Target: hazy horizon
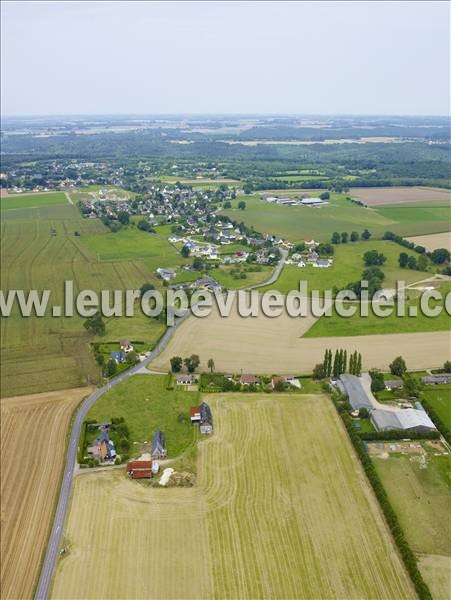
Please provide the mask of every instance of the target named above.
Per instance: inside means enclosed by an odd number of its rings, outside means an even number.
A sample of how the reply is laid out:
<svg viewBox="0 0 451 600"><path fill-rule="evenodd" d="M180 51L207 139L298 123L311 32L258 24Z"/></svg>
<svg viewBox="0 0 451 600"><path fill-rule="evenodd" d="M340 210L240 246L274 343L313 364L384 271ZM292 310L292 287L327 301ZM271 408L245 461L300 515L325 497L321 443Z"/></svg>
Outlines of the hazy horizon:
<svg viewBox="0 0 451 600"><path fill-rule="evenodd" d="M444 2L147 2L2 2L2 118L34 117L97 116L330 116L342 117L394 116L443 117L449 115L449 4Z"/></svg>

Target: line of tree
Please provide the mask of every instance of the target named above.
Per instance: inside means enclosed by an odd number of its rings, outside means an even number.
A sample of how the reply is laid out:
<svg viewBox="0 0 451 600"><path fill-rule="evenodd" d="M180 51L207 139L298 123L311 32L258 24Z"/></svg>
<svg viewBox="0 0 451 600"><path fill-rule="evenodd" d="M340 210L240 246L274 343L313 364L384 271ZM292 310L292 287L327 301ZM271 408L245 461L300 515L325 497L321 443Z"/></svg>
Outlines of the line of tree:
<svg viewBox="0 0 451 600"><path fill-rule="evenodd" d="M406 430L391 430L389 431L372 431L370 432L358 431L359 438L366 441L380 441L401 440L406 439ZM420 431L418 432L412 431L408 435L409 439L415 439L419 440L428 439L439 439L440 435L439 431Z"/></svg>
<svg viewBox="0 0 451 600"><path fill-rule="evenodd" d="M338 413L341 417L361 464L377 498L406 568L408 572L420 600L432 600L432 595L418 568L417 560L407 541L403 530L396 514L388 498L388 496L377 473L370 457L367 452L363 441L354 426L353 422L346 409L348 403L342 403L340 392L336 392L331 396Z"/></svg>
<svg viewBox="0 0 451 600"><path fill-rule="evenodd" d="M398 244L407 248L408 248L421 255L427 255L435 265L442 265L449 262L451 257L449 250L445 248L440 248L436 249L431 252L427 252L424 246L414 244L414 243L392 232L388 231L383 234L383 239L393 241ZM415 267L407 267L411 269Z"/></svg>
<svg viewBox="0 0 451 600"><path fill-rule="evenodd" d="M340 232L334 232L331 237L331 243L333 244L348 243L348 241L355 242L359 241L360 237L365 241L369 240L371 236L371 232L367 229L360 235L357 231L352 231L350 235L346 232L338 233Z"/></svg>
<svg viewBox="0 0 451 600"><path fill-rule="evenodd" d="M423 254L418 257L418 259L414 256L409 255L404 252L400 252L398 261L401 268L407 268L407 269L423 271L427 270L428 265L428 261L427 256Z"/></svg>
<svg viewBox="0 0 451 600"><path fill-rule="evenodd" d="M184 365L189 373L193 373L200 364L200 357L196 354L192 354L192 355L183 359L182 357L175 356L170 359L171 369L172 373L177 373L181 371ZM213 367L214 369L214 362Z"/></svg>
<svg viewBox="0 0 451 600"><path fill-rule="evenodd" d="M348 359L347 350L343 349L336 350L334 356L331 349L326 349L325 352L323 362L316 365L313 370L313 378L317 380L332 376L336 378L348 371L351 374L359 376L361 374L362 364L362 354L356 351L350 355L348 364Z"/></svg>

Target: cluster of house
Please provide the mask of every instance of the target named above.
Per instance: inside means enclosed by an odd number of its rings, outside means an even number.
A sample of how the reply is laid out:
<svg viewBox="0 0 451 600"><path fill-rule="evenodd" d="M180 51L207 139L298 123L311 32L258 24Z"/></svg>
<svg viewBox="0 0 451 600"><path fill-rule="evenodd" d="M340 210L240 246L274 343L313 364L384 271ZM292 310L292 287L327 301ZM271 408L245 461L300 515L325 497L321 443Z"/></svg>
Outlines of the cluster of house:
<svg viewBox="0 0 451 600"><path fill-rule="evenodd" d="M306 251L302 253L298 252L293 252L286 261L286 264L294 265L300 268L305 268L308 264L316 268L329 268L333 263L333 258L321 258L316 250L319 244L313 240L305 242L306 246Z"/></svg>
<svg viewBox="0 0 451 600"><path fill-rule="evenodd" d="M295 198L272 196L268 196L264 198L267 202L281 205L292 206L311 206L315 207L327 204L327 201L323 200L318 197L311 197Z"/></svg>
<svg viewBox="0 0 451 600"><path fill-rule="evenodd" d="M119 212L125 212L130 215L140 215L147 219L152 226L164 223L174 222L181 217L186 218L187 228L197 228L199 222L206 222L206 217L211 211L208 205L212 199L210 190L193 190L185 187L158 185L150 185L148 192L131 200L106 191L101 189L100 193L92 194L90 198L84 201L85 209L89 217L94 218L105 216L115 220ZM231 198L232 192L227 190L222 193L222 199Z"/></svg>
<svg viewBox="0 0 451 600"><path fill-rule="evenodd" d="M200 289L213 292L221 290L221 286L214 278L207 276L198 278L194 281L181 282L177 284L172 284L168 286L168 289L174 290L183 289L187 291L190 290L198 290ZM159 268L155 271L159 277L163 279L163 281L168 282L176 278L177 274L175 270L171 269Z"/></svg>
<svg viewBox="0 0 451 600"><path fill-rule="evenodd" d="M88 454L99 461L101 463L108 464L115 461L117 455L113 441L110 439L109 434L110 423L102 423L98 425L100 433L92 446L87 449Z"/></svg>
<svg viewBox="0 0 451 600"><path fill-rule="evenodd" d="M364 373L361 377L345 374L340 376L340 379L336 383L341 390L346 394L351 405L354 414L358 414L361 409L367 409L371 422L377 431L402 430L416 432L435 431L436 427L425 411L420 402L415 402L415 408L409 403L405 402L399 407L388 404L383 404L377 401L371 391L371 379L368 373ZM399 387L398 382L395 387ZM394 381L389 382L393 385Z"/></svg>
<svg viewBox="0 0 451 600"><path fill-rule="evenodd" d="M199 424L200 433L208 435L213 433L213 423L211 410L208 404L203 402L198 406L192 406L190 410L190 419L192 424Z"/></svg>

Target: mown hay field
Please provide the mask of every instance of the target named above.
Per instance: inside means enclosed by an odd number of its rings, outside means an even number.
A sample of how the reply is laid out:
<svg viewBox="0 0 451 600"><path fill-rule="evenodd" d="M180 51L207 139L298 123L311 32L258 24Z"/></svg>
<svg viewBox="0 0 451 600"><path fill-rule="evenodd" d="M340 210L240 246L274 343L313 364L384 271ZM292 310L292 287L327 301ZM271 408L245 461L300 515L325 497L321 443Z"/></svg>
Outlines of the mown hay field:
<svg viewBox="0 0 451 600"><path fill-rule="evenodd" d="M451 195L449 190L437 188L417 187L393 187L382 188L353 188L349 191L351 196L360 200L370 206L377 206L389 204L395 204L417 202L426 202L424 201L434 202L438 201L451 202Z"/></svg>
<svg viewBox="0 0 451 600"><path fill-rule="evenodd" d="M69 554L60 560L52 592L52 598L248 598L348 598L397 599L415 596L376 502L330 400L322 395L295 397L288 395L267 396L257 395L209 395L215 423L214 436L199 444L198 481L194 488L158 489L127 480L123 471L81 474L77 476L65 537Z"/></svg>
<svg viewBox="0 0 451 600"><path fill-rule="evenodd" d="M414 244L424 246L428 251L432 251L439 248L445 248L451 251L451 232L445 232L436 234L417 236L413 237L409 237L408 240L414 243Z"/></svg>
<svg viewBox="0 0 451 600"><path fill-rule="evenodd" d="M5 600L28 599L32 597L46 545L58 492L65 451L66 437L72 413L82 398L90 392L90 388L79 388L26 396L4 398L1 402L1 559L1 598Z"/></svg>
<svg viewBox="0 0 451 600"><path fill-rule="evenodd" d="M451 355L450 333L446 331L437 331L418 333L387 333L383 335L363 335L309 338L303 336L315 322L315 317L290 317L285 311L278 317L270 318L261 314L257 317L241 317L233 307L228 317L221 317L214 303L210 315L203 318L190 317L181 324L162 353L151 363L150 368L167 372L170 366L170 358L174 356L186 357L194 353L199 354L201 361L200 368L206 371L208 358L214 358L216 370L221 372L269 374L273 373L288 374L294 373L311 374L313 367L323 360L325 348L346 349L349 354L356 350L362 353L363 369L378 368L386 371L390 362L397 356L402 355L410 369L440 368Z"/></svg>

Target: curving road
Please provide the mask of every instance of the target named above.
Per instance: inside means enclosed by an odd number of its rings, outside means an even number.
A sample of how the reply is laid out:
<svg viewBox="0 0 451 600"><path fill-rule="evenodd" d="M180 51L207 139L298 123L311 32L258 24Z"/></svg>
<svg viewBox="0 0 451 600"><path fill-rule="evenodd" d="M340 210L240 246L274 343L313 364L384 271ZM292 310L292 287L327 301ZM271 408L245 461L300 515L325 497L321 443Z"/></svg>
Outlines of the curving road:
<svg viewBox="0 0 451 600"><path fill-rule="evenodd" d="M77 410L72 426L58 502L50 535L35 595L35 600L46 600L50 589L53 575L59 554L64 525L70 498L78 448L78 443L82 425L89 411L98 398L115 386L137 373L161 353L180 324L193 313L189 312L177 319L173 327L168 328L156 346L147 358L133 367L112 379L105 385L95 391L83 401ZM271 276L266 282L251 287L255 288L270 285L278 279L288 254L287 250L281 250L282 256Z"/></svg>

